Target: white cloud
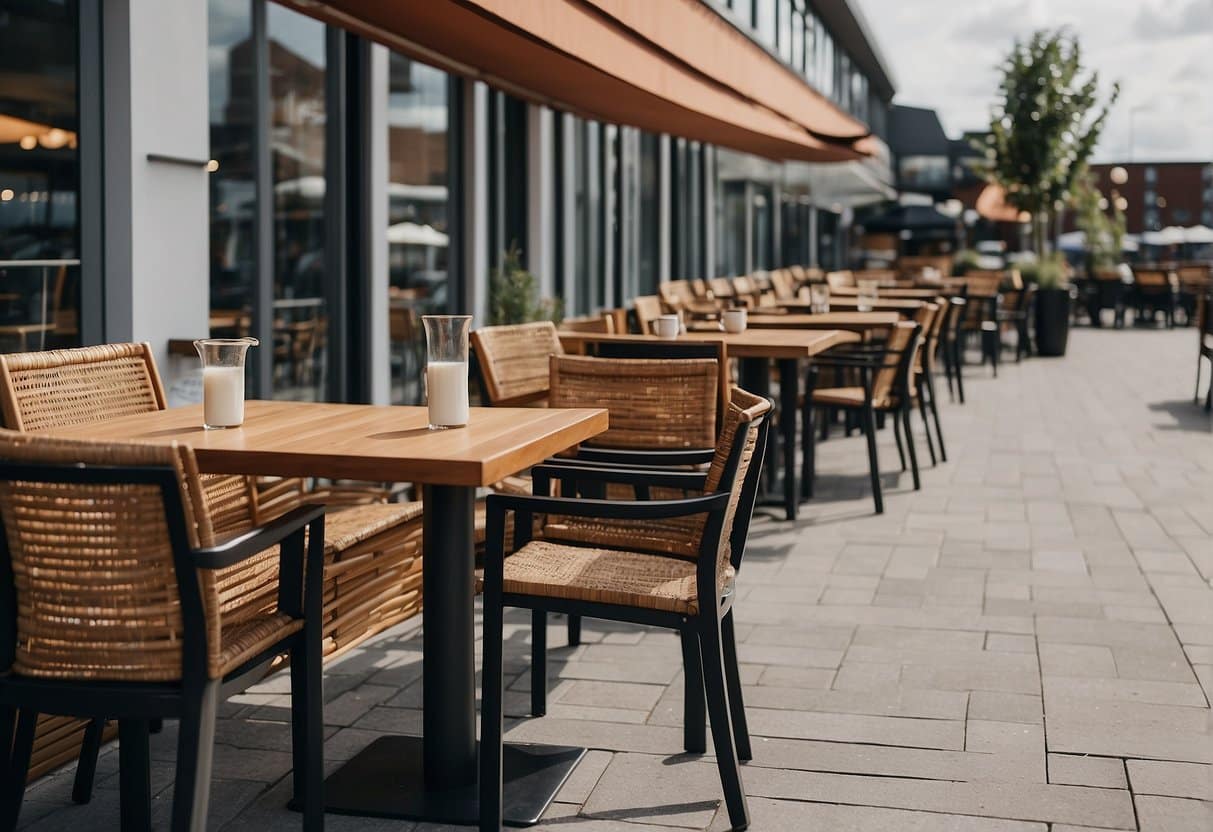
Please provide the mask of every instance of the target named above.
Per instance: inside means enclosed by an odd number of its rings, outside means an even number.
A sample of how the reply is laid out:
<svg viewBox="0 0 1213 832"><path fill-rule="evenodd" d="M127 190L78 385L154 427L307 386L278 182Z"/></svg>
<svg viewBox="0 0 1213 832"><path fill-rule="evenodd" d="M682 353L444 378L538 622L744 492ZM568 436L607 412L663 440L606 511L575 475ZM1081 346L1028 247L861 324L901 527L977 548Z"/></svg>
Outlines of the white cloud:
<svg viewBox="0 0 1213 832"><path fill-rule="evenodd" d="M1137 159L1213 159L1213 56L1207 32L1213 29L1213 0L978 0L963 4L950 0L857 0L874 30L880 49L890 63L899 86L896 102L936 108L950 136L986 126L997 89L998 66L1015 39L1040 28L1068 26L1081 42L1084 64L1098 71L1104 88L1120 80L1122 95L1110 117L1095 156L1100 159L1125 159L1129 154L1130 118L1133 122L1132 156Z"/></svg>

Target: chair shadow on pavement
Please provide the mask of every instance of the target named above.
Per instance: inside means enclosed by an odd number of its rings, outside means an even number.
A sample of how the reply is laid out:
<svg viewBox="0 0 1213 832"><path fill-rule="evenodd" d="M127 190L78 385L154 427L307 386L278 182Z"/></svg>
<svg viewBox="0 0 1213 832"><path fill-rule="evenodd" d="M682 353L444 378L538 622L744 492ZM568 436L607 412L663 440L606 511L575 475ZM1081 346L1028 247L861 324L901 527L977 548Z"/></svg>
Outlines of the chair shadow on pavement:
<svg viewBox="0 0 1213 832"><path fill-rule="evenodd" d="M1204 409L1203 400L1199 405L1190 399L1177 400L1148 403L1149 411L1170 416L1172 422L1155 424L1151 427L1165 431L1189 431L1203 433L1213 433L1213 415Z"/></svg>

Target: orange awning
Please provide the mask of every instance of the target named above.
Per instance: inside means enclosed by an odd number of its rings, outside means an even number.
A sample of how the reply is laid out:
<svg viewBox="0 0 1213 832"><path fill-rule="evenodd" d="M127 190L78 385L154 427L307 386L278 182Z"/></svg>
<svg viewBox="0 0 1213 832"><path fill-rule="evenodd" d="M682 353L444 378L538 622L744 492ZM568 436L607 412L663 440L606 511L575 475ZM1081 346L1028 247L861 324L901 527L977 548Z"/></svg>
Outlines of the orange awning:
<svg viewBox="0 0 1213 832"><path fill-rule="evenodd" d="M383 43L406 54L458 74L479 79L524 98L595 119L700 140L772 158L811 161L845 161L863 158L852 143L866 135L866 127L827 102L789 70L697 0L545 0L328 0L288 0L301 11Z"/></svg>
<svg viewBox="0 0 1213 832"><path fill-rule="evenodd" d="M986 185L978 196L975 205L975 209L981 217L994 222L1001 222L1014 223L1019 221L1019 210L1005 202L1005 190L1000 186L992 183Z"/></svg>

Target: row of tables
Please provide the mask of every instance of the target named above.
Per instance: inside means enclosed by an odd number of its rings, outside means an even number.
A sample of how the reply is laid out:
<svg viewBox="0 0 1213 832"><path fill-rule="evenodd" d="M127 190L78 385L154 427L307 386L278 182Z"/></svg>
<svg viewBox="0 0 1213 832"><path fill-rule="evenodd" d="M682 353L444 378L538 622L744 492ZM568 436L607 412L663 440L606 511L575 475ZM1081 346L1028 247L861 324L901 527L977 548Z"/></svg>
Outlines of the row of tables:
<svg viewBox="0 0 1213 832"><path fill-rule="evenodd" d="M104 442L178 442L192 446L202 472L417 483L424 498L424 625L423 737L389 736L374 741L326 780L326 807L336 813L472 824L478 820L474 643L474 503L477 491L606 431L609 413L600 409L471 408L467 428L435 432L428 430L427 408L250 400L242 428L213 431L203 430L201 405L122 417L100 423L47 431L55 436ZM727 354L740 360L742 384L761 395L769 391L770 361L779 367L781 416L784 504L789 518L795 517L798 497L794 459L799 364L834 346L860 340L865 332L897 322L893 312L833 313L823 316L754 314L746 332L691 331L681 339L725 343ZM506 820L514 825L536 822L586 750L581 748L507 743L504 754ZM561 333L567 344L586 339L654 339L650 336ZM766 326L763 317L781 317L783 327Z"/></svg>

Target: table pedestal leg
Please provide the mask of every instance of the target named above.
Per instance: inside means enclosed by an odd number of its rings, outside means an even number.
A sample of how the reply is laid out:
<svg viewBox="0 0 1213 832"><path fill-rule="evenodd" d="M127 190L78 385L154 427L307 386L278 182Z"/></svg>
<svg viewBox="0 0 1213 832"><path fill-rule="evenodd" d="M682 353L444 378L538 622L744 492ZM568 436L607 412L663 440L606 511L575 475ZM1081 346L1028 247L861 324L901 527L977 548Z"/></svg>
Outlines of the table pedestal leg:
<svg viewBox="0 0 1213 832"><path fill-rule="evenodd" d="M475 824L478 820L475 708L473 544L474 488L425 485L423 577L424 668L423 737L391 736L378 738L326 780L326 807L329 812L379 817L404 818L456 824ZM503 754L505 820L512 825L530 825L538 820L586 750L576 747L506 744Z"/></svg>
<svg viewBox="0 0 1213 832"><path fill-rule="evenodd" d="M768 432L768 445L762 481L763 491L759 499L762 505L783 505L788 520L796 520L799 500L795 466L796 432L796 418L799 408L799 391L798 362L794 359L782 359L778 361L780 373L780 394L778 412L780 430ZM756 395L770 397L769 363L766 359L746 358L739 360L739 380L742 388ZM782 480L783 497L781 501L772 502L773 493L778 491Z"/></svg>

